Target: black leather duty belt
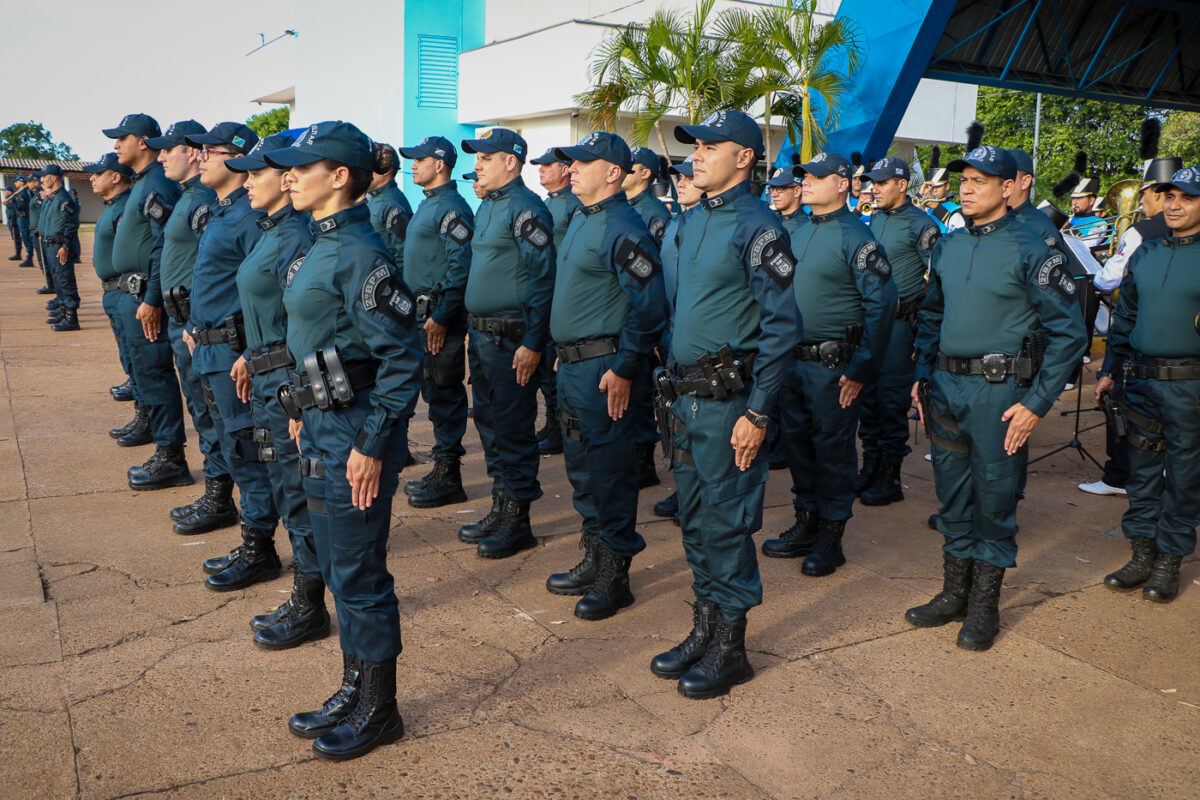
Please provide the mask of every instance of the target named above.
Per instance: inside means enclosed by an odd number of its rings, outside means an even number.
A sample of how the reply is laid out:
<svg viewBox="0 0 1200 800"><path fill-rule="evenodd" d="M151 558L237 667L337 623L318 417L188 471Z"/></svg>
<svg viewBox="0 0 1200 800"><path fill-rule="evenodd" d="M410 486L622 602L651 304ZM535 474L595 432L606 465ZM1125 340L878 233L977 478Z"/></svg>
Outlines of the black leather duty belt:
<svg viewBox="0 0 1200 800"><path fill-rule="evenodd" d="M1004 382L1009 375L1018 375L1019 357L1002 354L990 354L977 358L960 358L938 353L935 362L936 368L958 375L983 376L990 382Z"/></svg>
<svg viewBox="0 0 1200 800"><path fill-rule="evenodd" d="M472 315L468 315L468 326L472 329L485 333L506 338L517 343L523 337L526 331L526 325L522 316L486 317Z"/></svg>
<svg viewBox="0 0 1200 800"><path fill-rule="evenodd" d="M1128 375L1133 378L1147 380L1181 380L1200 379L1200 365L1195 358L1168 358L1144 357L1128 362Z"/></svg>
<svg viewBox="0 0 1200 800"><path fill-rule="evenodd" d="M282 408L292 420L300 420L302 410L316 409L327 412L347 407L353 403L357 393L373 386L380 362L370 359L343 362L334 347L307 355L304 359L304 375L293 373L291 381L281 385L277 391L277 398Z"/></svg>
<svg viewBox="0 0 1200 800"><path fill-rule="evenodd" d="M250 352L246 360L247 373L252 377L267 374L278 369L294 367L294 363L285 344L280 343L256 349Z"/></svg>
<svg viewBox="0 0 1200 800"><path fill-rule="evenodd" d="M141 298L148 285L149 275L144 273L127 273L118 277L118 288L122 291L136 298Z"/></svg>
<svg viewBox="0 0 1200 800"><path fill-rule="evenodd" d="M120 289L120 277L102 280L102 288L104 292L114 291Z"/></svg>
<svg viewBox="0 0 1200 800"><path fill-rule="evenodd" d="M619 349L619 338L615 335L602 337L565 344L556 344L556 353L559 360L565 363L577 363L589 359L617 353Z"/></svg>
<svg viewBox="0 0 1200 800"><path fill-rule="evenodd" d="M236 352L240 352L244 347L244 327L242 313L237 313L226 318L223 324L215 328L202 330L197 329L190 334L197 344L206 345L214 345L227 344Z"/></svg>
<svg viewBox="0 0 1200 800"><path fill-rule="evenodd" d="M796 345L792 348L792 356L800 361L819 362L828 368L833 369L840 365L849 363L856 349L854 345L843 340L835 340L818 343L803 343Z"/></svg>
<svg viewBox="0 0 1200 800"><path fill-rule="evenodd" d="M676 396L714 397L715 395L711 379L705 376L699 367L682 368L675 366L669 379ZM736 359L734 363L736 369L743 379L748 379L753 375L754 352L742 358Z"/></svg>

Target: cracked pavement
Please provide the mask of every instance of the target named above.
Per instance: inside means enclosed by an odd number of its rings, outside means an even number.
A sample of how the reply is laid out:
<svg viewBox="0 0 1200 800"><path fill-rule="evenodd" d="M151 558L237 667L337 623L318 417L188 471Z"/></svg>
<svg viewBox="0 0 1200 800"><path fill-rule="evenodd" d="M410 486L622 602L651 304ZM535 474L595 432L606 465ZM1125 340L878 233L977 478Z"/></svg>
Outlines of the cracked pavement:
<svg viewBox="0 0 1200 800"><path fill-rule="evenodd" d="M0 713L0 796L7 798L487 798L907 798L1175 798L1196 796L1200 785L1200 560L1185 561L1182 597L1166 607L1107 590L1101 582L1129 553L1118 529L1125 499L1085 496L1074 485L1096 474L1070 451L1034 465L1021 509L1020 566L1005 575L1001 636L988 654L955 648L956 625L917 631L902 613L940 588L940 539L924 522L936 503L923 440L904 466L905 501L886 508L856 508L845 539L849 564L827 579L803 577L796 561L761 559L766 603L749 614L748 646L757 677L722 699L690 702L648 671L649 658L680 640L690 625L690 580L676 527L649 512L670 486L643 491L639 527L649 546L632 564L635 604L609 620L588 623L572 616L573 599L545 592L544 577L578 561L578 526L560 456L541 460L544 497L532 510L540 547L503 561L481 559L455 536L458 525L478 518L490 503L478 440L469 428L464 473L469 502L420 512L397 500L389 549L406 643L399 664L399 703L407 728L405 739L350 764L321 763L284 725L291 714L317 706L337 687L341 659L335 637L280 653L253 648L247 619L286 600L291 576L223 595L205 590L199 561L237 545L235 528L185 538L171 533L168 509L198 497L202 486L134 494L125 487L125 469L149 456L150 448L119 449L106 434L133 411L109 398L107 387L120 380L114 344L89 267L77 268L84 297L80 333L50 334L44 326L38 272L10 266L0 272ZM789 479L776 471L768 487L761 542L791 524ZM1070 439L1069 396L1034 434L1034 456ZM414 450L427 453L433 435L421 405L410 429ZM1103 431L1085 432L1083 443L1102 459ZM193 437L190 466L200 474Z"/></svg>

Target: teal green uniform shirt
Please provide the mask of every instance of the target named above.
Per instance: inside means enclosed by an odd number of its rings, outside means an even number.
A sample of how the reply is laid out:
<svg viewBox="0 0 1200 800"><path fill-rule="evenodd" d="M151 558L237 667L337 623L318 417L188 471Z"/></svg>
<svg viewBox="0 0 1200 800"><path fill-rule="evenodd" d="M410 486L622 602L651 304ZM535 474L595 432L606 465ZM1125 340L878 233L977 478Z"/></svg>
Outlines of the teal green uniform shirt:
<svg viewBox="0 0 1200 800"><path fill-rule="evenodd" d="M553 220L544 202L517 177L502 188L488 192L475 217L476 228L472 241L472 259L465 290L465 306L468 312L480 316L523 316L527 328L520 345L539 352L544 349L549 333L549 314L554 288L556 251L553 240Z"/></svg>
<svg viewBox="0 0 1200 800"><path fill-rule="evenodd" d="M377 189L370 190L367 194L366 202L370 211L370 221L372 226L379 234L397 266L404 268L404 247L409 223L413 216L413 212L407 199L396 183L392 181Z"/></svg>
<svg viewBox="0 0 1200 800"><path fill-rule="evenodd" d="M199 238L207 221L207 216L210 212L208 206L216 201L216 196L212 189L202 184L197 175L181 183L181 194L170 217L164 227L160 271L160 286L165 289L180 287L191 288Z"/></svg>
<svg viewBox="0 0 1200 800"><path fill-rule="evenodd" d="M1135 354L1158 358L1200 358L1200 338L1195 321L1200 311L1200 234L1186 237L1169 237L1143 243L1131 256L1120 290L1119 299L1110 329L1103 373L1112 375Z"/></svg>
<svg viewBox="0 0 1200 800"><path fill-rule="evenodd" d="M790 215L779 215L780 220L784 228L788 233L790 237L795 237L800 230L811 222L808 216L802 209L798 209Z"/></svg>
<svg viewBox="0 0 1200 800"><path fill-rule="evenodd" d="M39 233L38 224L43 203L39 193L30 193L29 214L29 224L31 231L35 234Z"/></svg>
<svg viewBox="0 0 1200 800"><path fill-rule="evenodd" d="M582 205L569 186L549 193L545 202L553 220L553 236L556 252L561 250L562 243L572 219L582 206Z"/></svg>
<svg viewBox="0 0 1200 800"><path fill-rule="evenodd" d="M163 228L181 193L179 184L166 178L161 164L153 162L133 177L133 186L118 225L113 247L113 263L120 274L139 273L150 274L150 279L142 301L152 306L161 306L162 298L159 271L163 241Z"/></svg>
<svg viewBox="0 0 1200 800"><path fill-rule="evenodd" d="M941 235L940 230L933 219L905 199L895 209L877 210L871 215L869 225L871 232L882 248L892 269L892 278L900 298L907 298L924 290L926 283L926 273L932 251Z"/></svg>
<svg viewBox="0 0 1200 800"><path fill-rule="evenodd" d="M934 370L937 352L959 358L977 358L987 354L1017 355L1026 336L1041 330L1048 336L1042 366L1020 403L1039 416L1047 414L1086 349L1087 339L1081 311L1075 298L1076 288L1063 255L1049 248L1042 239L1011 211L992 223L959 229L943 236L935 247L931 260L929 288L920 313L916 344L916 377L928 377Z"/></svg>
<svg viewBox="0 0 1200 800"><path fill-rule="evenodd" d="M438 305L431 316L437 323L446 327L459 327L466 321L461 298L471 263L471 240L474 228L474 215L453 180L434 188L423 190L425 195L408 225L404 248L403 272L404 282L416 293L426 293L436 288L439 295Z"/></svg>
<svg viewBox="0 0 1200 800"><path fill-rule="evenodd" d="M112 261L113 242L120 217L123 213L130 189L104 201L105 208L95 227L93 247L93 261L96 274L102 281L114 279L119 275Z"/></svg>
<svg viewBox="0 0 1200 800"><path fill-rule="evenodd" d="M422 381L423 353L415 322L415 303L381 238L370 226L368 208L363 203L311 223L316 240L307 255L289 265L285 277L284 301L287 317L287 347L295 362L302 365L306 355L335 346L344 362L371 359L379 363L371 396L371 413L356 438L354 448L371 458L380 458L391 430L412 416Z"/></svg>
<svg viewBox="0 0 1200 800"><path fill-rule="evenodd" d="M660 338L666 323L667 309L658 249L643 220L629 204L622 191L593 205L583 207L574 215L559 254L550 321L550 335L556 343L570 343L607 336L619 336L619 351L611 366L614 373L628 380L634 376Z"/></svg>
<svg viewBox="0 0 1200 800"><path fill-rule="evenodd" d="M705 196L698 205L682 216L674 238L679 257L674 273L664 272L667 295L672 311L670 338L671 360L684 367L694 367L700 354L713 353L726 343L737 353L757 352L753 367L754 386L748 399L747 407L761 414L771 411L790 361L790 348L800 341L802 323L791 291L795 265L788 235L775 214L759 199L752 194L747 180L714 197Z"/></svg>
<svg viewBox="0 0 1200 800"><path fill-rule="evenodd" d="M78 205L65 188L61 187L54 195L44 201L39 222L39 230L45 244L53 250L64 246L70 254L68 258L74 261L78 256L79 251L78 230L79 226Z"/></svg>
<svg viewBox="0 0 1200 800"><path fill-rule="evenodd" d="M250 252L238 267L236 281L243 316L247 350L252 350L286 341L287 325L283 296L288 268L304 256L314 243L315 238L310 229L311 216L306 212L298 212L289 204L274 214L258 219L256 224L262 233Z"/></svg>
<svg viewBox="0 0 1200 800"><path fill-rule="evenodd" d="M844 206L828 214L810 216L810 224L802 227L790 243L797 262L796 276L792 287L804 326L804 343L818 343L845 339L848 325L862 323L862 338L844 373L848 378L863 383L871 383L877 378L886 352L897 310L897 288L891 277L891 267L886 256L865 224Z"/></svg>
<svg viewBox="0 0 1200 800"><path fill-rule="evenodd" d="M654 239L661 245L665 235L666 226L672 220L672 215L665 205L647 189L629 200L632 207L641 215Z"/></svg>

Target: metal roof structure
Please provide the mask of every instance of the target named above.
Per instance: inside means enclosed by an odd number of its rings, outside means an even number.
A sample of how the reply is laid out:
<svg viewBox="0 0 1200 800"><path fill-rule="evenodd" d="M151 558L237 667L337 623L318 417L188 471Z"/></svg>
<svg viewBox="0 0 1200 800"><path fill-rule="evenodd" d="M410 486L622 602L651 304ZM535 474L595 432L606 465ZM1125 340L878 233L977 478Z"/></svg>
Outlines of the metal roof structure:
<svg viewBox="0 0 1200 800"><path fill-rule="evenodd" d="M930 58L924 77L1200 112L1200 2L1177 0L957 0Z"/></svg>

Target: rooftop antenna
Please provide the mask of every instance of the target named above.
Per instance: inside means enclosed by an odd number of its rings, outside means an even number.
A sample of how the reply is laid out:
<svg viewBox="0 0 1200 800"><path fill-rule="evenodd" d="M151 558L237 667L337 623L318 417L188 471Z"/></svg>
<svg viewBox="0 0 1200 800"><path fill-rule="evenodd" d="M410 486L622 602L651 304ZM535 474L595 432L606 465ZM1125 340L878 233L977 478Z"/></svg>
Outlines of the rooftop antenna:
<svg viewBox="0 0 1200 800"><path fill-rule="evenodd" d="M292 29L288 29L268 42L265 38L265 34L259 33L261 44L244 55L248 56L282 39L289 36L294 38L298 38L298 32Z"/></svg>

